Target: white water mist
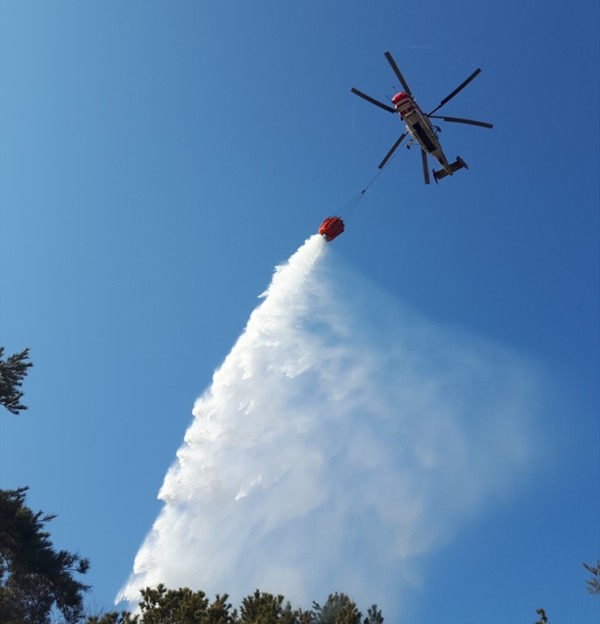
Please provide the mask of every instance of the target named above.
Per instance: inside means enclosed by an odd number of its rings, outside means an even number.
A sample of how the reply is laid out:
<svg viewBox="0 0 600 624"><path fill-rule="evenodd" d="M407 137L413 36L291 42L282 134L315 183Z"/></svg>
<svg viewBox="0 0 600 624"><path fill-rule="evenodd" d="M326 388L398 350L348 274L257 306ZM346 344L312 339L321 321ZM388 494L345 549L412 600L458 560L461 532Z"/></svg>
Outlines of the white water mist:
<svg viewBox="0 0 600 624"><path fill-rule="evenodd" d="M140 588L163 583L170 587L186 586L212 594L228 592L235 603L256 589L283 594L296 606L310 607L312 600L323 601L331 591L347 592L364 609L376 601L389 619L398 613L398 600L412 575L415 558L447 543L476 512L510 487L512 477L525 468L530 452L527 425L534 401L531 368L505 350L470 335L431 324L343 267L318 235L311 238L276 272L261 304L193 410L194 419L158 494L164 506L135 558L134 571L118 597L136 604Z"/></svg>

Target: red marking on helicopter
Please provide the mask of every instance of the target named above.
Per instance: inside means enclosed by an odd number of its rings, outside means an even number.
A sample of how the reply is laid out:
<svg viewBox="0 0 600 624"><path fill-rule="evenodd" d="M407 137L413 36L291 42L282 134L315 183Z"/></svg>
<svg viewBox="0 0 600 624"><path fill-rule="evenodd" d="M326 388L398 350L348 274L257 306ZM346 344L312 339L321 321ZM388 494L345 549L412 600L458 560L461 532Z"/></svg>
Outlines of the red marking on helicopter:
<svg viewBox="0 0 600 624"><path fill-rule="evenodd" d="M344 231L344 224L341 218L337 216L331 216L326 218L325 218L320 227L318 233L324 237L326 241L330 242Z"/></svg>
<svg viewBox="0 0 600 624"><path fill-rule="evenodd" d="M415 109L415 105L409 95L403 92L395 94L392 98L392 102L397 111L400 115L403 120L405 116L409 115Z"/></svg>

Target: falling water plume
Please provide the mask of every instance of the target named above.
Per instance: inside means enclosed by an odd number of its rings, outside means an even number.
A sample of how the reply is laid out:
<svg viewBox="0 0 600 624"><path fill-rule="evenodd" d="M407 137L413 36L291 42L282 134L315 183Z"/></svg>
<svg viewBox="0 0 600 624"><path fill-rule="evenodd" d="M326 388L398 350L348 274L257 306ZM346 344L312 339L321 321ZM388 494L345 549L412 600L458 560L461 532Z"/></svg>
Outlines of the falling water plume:
<svg viewBox="0 0 600 624"><path fill-rule="evenodd" d="M160 583L231 595L236 601L258 589L282 594L296 606L307 606L334 591L346 592L365 608L375 601L389 618L397 614L399 598L412 581L419 559L450 541L460 528L511 487L515 475L522 475L531 457L530 417L535 407L534 367L509 351L470 334L430 323L350 270L319 236L312 236L284 265L277 267L271 283L240 337L193 408L194 419L158 494L164 506L135 558L134 571L117 598L137 603L140 588Z"/></svg>

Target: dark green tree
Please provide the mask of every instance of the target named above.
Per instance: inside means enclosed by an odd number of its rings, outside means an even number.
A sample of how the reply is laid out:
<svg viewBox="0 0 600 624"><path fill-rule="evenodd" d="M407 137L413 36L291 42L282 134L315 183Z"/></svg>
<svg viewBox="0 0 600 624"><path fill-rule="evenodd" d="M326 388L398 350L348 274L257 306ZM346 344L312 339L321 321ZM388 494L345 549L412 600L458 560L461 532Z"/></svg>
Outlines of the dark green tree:
<svg viewBox="0 0 600 624"><path fill-rule="evenodd" d="M336 592L335 594L330 594L323 606L313 601L313 610L315 614L315 624L361 624L361 613L354 602L345 594Z"/></svg>
<svg viewBox="0 0 600 624"><path fill-rule="evenodd" d="M591 566L583 562L583 567L592 574L592 578L587 581L587 589L589 593L599 595L600 593L600 560L597 561L595 566Z"/></svg>
<svg viewBox="0 0 600 624"><path fill-rule="evenodd" d="M375 603L367 610L367 616L364 621L364 624L383 624L384 620L381 610L380 611Z"/></svg>
<svg viewBox="0 0 600 624"><path fill-rule="evenodd" d="M315 617L313 611L304 611L301 609L293 609L288 601L284 602L284 597L281 595L274 595L269 593L256 590L254 594L243 599L240 609L240 614L236 624L313 624Z"/></svg>
<svg viewBox="0 0 600 624"><path fill-rule="evenodd" d="M294 624L314 624L316 620L315 619L316 616L312 610L308 610L306 611L300 608L295 613L296 620Z"/></svg>
<svg viewBox="0 0 600 624"><path fill-rule="evenodd" d="M122 612L110 612L99 615L88 616L86 620L86 624L135 624L138 620L136 616L132 616L129 612L124 611Z"/></svg>
<svg viewBox="0 0 600 624"><path fill-rule="evenodd" d="M141 621L145 624L151 624L201 622L206 621L206 614L209 602L204 592L200 591L195 592L188 588L183 588L175 590L168 590L162 583L155 588L146 588L141 591L142 598L140 606L142 616Z"/></svg>
<svg viewBox="0 0 600 624"><path fill-rule="evenodd" d="M41 512L34 513L25 503L27 487L14 490L0 490L0 621L4 624L45 624L51 621L53 609L57 609L68 624L79 622L83 612L83 595L90 588L74 578L74 574L85 574L89 567L89 561L65 550L56 551L44 526L56 516L46 515Z"/></svg>
<svg viewBox="0 0 600 624"><path fill-rule="evenodd" d="M361 614L352 600L344 594L331 594L323 606L313 602L313 610L293 609L288 601L281 595L275 595L257 590L243 599L238 613L228 601L228 594L218 595L210 604L204 592L187 589L170 590L161 584L154 588L146 588L141 591L141 600L138 613L134 614L125 611L120 613L114 612L89 616L85 624L322 624L361 624ZM362 624L383 624L383 617L376 605L372 605Z"/></svg>
<svg viewBox="0 0 600 624"><path fill-rule="evenodd" d="M0 346L0 404L13 413L17 414L21 411L28 408L20 402L24 394L18 389L21 387L23 380L32 364L28 359L29 355L29 349L25 349L21 352L13 355L3 360L4 348Z"/></svg>
<svg viewBox="0 0 600 624"><path fill-rule="evenodd" d="M232 606L228 601L228 594L221 595L217 594L215 598L208 608L208 616L206 622L208 624L236 624L237 620L237 614L236 609L232 610Z"/></svg>
<svg viewBox="0 0 600 624"><path fill-rule="evenodd" d="M175 590L167 589L162 583L155 588L146 588L141 590L141 601L139 605L139 613L133 614L126 612L112 612L103 614L99 616L89 616L85 624L237 624L237 614L228 601L228 595L217 595L212 604L208 599L203 591L194 591L188 588L182 588Z"/></svg>
<svg viewBox="0 0 600 624"><path fill-rule="evenodd" d="M301 608L293 610L289 602L289 600L284 607L279 620L280 624L314 624L314 613L311 611L303 611Z"/></svg>
<svg viewBox="0 0 600 624"><path fill-rule="evenodd" d="M538 624L548 624L548 619L545 612L543 608L539 608L535 610L539 617L539 620L535 623Z"/></svg>
<svg viewBox="0 0 600 624"><path fill-rule="evenodd" d="M261 592L257 589L252 596L248 596L242 600L239 622L242 624L276 624L280 621L284 609L283 605L284 597L281 595L275 595L265 592Z"/></svg>

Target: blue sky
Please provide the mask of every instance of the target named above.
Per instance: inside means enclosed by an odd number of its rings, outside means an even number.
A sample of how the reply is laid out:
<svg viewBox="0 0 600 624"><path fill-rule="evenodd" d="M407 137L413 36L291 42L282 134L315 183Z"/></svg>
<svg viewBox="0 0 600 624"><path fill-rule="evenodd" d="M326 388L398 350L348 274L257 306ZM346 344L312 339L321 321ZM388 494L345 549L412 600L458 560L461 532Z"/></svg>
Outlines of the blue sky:
<svg viewBox="0 0 600 624"><path fill-rule="evenodd" d="M58 514L51 530L57 544L91 558L94 605L106 609L131 570L134 556L161 507L155 495L191 420L191 408L239 336L277 264L289 257L329 214L336 212L374 177L377 164L402 130L400 122L349 93L353 86L383 100L398 86L382 54L390 49L422 107L428 111L478 66L483 73L443 110L448 114L493 121L492 131L445 123L441 137L448 156L462 155L471 169L430 187L423 186L418 153L402 148L370 189L330 251L355 272L431 321L479 335L540 364L553 407L544 419L543 469L535 481L467 526L450 544L432 554L410 622L427 622L442 611L447 621L533 621L535 607L545 606L553 622L594 622L598 603L585 594L583 563L599 556L598 347L598 170L598 6L579 0L565 6L461 2L451 4L432 1L421 7L397 3L179 2L1 2L0 190L2 271L1 342L10 353L29 345L34 365L25 386L28 411L19 417L4 413L0 421L0 485L5 489L29 484L31 507Z"/></svg>

